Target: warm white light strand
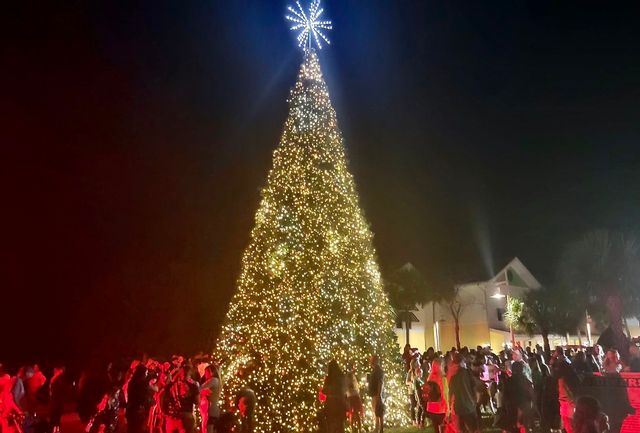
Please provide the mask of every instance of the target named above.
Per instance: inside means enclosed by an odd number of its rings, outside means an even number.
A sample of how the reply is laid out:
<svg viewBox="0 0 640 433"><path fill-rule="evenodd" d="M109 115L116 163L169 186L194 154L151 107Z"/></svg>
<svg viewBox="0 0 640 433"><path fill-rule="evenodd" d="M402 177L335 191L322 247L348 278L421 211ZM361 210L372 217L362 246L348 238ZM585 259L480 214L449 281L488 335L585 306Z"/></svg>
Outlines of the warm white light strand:
<svg viewBox="0 0 640 433"><path fill-rule="evenodd" d="M227 367L225 374L225 400L231 404L239 389L247 385L256 392L258 403L256 410L256 433L304 433L318 430L317 415L321 406L318 395L329 360L336 359L342 368L354 363L361 385L365 386L369 355L379 353L386 374L387 420L390 424L401 424L407 420L403 399L404 385L392 311L383 288L373 246L373 237L359 204L354 179L349 171L341 134L316 52L311 49L306 51L297 81L289 96L289 112L279 144L273 155L273 162L256 216L249 244L244 253L237 290L232 299L215 352ZM366 423L371 422L370 399L363 391L368 415Z"/></svg>

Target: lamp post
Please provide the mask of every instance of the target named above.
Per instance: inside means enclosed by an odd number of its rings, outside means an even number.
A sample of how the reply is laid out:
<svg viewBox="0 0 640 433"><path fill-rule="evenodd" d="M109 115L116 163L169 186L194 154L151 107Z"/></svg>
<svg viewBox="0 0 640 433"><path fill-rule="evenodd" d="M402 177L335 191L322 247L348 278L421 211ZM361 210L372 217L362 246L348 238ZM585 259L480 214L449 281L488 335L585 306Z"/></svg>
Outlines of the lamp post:
<svg viewBox="0 0 640 433"><path fill-rule="evenodd" d="M441 350L440 347L440 329L439 320L436 319L436 303L432 301L432 315L433 325L434 341L435 351L437 352Z"/></svg>
<svg viewBox="0 0 640 433"><path fill-rule="evenodd" d="M508 308L510 300L510 294L508 282L508 278L505 283L497 283L496 285L497 289L495 294L491 295L492 298L497 299L506 299L505 311L507 307ZM509 329L512 348L515 347L515 337L511 321L509 321ZM502 293L501 288L501 284L504 284L506 289L504 294Z"/></svg>
<svg viewBox="0 0 640 433"><path fill-rule="evenodd" d="M587 311L585 311L586 319L586 328L587 332L588 344L589 346L593 346L591 330L591 318Z"/></svg>

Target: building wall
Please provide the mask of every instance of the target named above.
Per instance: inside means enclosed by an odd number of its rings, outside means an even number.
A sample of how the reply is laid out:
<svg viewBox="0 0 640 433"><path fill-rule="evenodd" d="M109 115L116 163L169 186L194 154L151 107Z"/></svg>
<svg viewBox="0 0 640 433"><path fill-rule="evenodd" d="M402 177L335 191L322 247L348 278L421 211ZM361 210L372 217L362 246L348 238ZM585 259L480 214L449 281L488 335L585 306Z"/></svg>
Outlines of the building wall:
<svg viewBox="0 0 640 433"><path fill-rule="evenodd" d="M490 336L489 329L486 325L486 322L473 324L464 322L460 324L460 342L462 347L466 346L470 348L474 348L478 345L486 345L490 344ZM444 352L456 346L454 322L442 322L440 326L440 332L441 350Z"/></svg>
<svg viewBox="0 0 640 433"><path fill-rule="evenodd" d="M409 332L409 342L412 348L418 348L421 352L425 351L428 346L427 344L432 344L433 338L432 336L430 342L425 341L426 337L431 333L425 329L425 327L421 325L416 325L415 322ZM396 328L395 332L398 338L398 343L401 351L406 343L406 332L404 328Z"/></svg>
<svg viewBox="0 0 640 433"><path fill-rule="evenodd" d="M505 310L506 306L506 298L495 299L491 297L497 289L494 282L490 281L463 285L459 287L459 298L463 306L460 316L460 342L462 346L474 347L478 345L484 346L488 345L498 350L511 341L508 327L503 320L499 320L498 309ZM422 351L429 347L436 347L434 332L434 322L438 323L440 338L440 350L445 351L456 345L455 332L455 321L447 303L428 303L414 312L420 323L412 323L412 328L410 332L410 344ZM511 295L521 297L529 289L510 285L508 289ZM402 348L406 341L404 329L396 329L399 344ZM529 336L520 336L515 340L523 344L531 340Z"/></svg>

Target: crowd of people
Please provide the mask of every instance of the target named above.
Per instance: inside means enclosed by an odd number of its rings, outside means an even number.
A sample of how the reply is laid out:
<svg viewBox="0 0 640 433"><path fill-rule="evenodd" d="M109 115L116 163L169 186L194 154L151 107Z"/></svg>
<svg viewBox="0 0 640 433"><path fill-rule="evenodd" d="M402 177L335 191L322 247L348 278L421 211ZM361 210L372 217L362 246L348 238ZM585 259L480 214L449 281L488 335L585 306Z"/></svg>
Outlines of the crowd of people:
<svg viewBox="0 0 640 433"><path fill-rule="evenodd" d="M542 347L505 349L496 354L487 347L454 349L442 354L431 348L422 353L406 344L402 357L406 376L407 404L414 427L433 426L434 433L479 433L483 426L498 428L505 433L550 432L563 430L567 433L618 433L626 415L633 413L620 372L640 372L640 349L632 343L623 360L615 349L604 350L598 345L586 348L557 348L551 353L545 353ZM217 365L205 355L190 359L175 355L165 362L144 357L122 366L113 363L98 372L89 368L79 376L77 384L68 379L63 366L55 366L49 379L37 365L23 366L12 377L0 366L0 433L61 433L61 417L72 392L76 393L77 411L87 433L114 433L119 429L128 433L199 433L252 432L257 395L248 388L242 389L232 403L222 404L221 397L224 384ZM358 375L352 364L344 374L335 360L330 362L321 393L320 432L344 433L346 423L353 433L364 432L365 412ZM378 356L372 355L366 385L371 404L371 425L374 433L383 433L385 410L385 377Z"/></svg>
<svg viewBox="0 0 640 433"><path fill-rule="evenodd" d="M61 433L61 418L72 393L76 393L77 413L85 428L85 433L114 433L119 429L126 429L127 433L222 433L234 431L248 433L253 431L253 414L256 402L255 394L249 389L243 389L238 393L233 409L221 404L223 381L217 365L208 357L202 356L186 359L182 356L174 356L164 363L150 358L137 359L123 366L111 362L106 369L85 369L76 383L67 378L63 366L54 367L52 376L48 380L37 365L22 367L14 376L10 376L0 365L0 433Z"/></svg>
<svg viewBox="0 0 640 433"><path fill-rule="evenodd" d="M490 348L460 349L453 348L444 354L431 348L422 353L406 344L403 352L408 400L412 421L417 428L432 424L436 432L478 433L484 422L507 433L522 433L536 431L545 433L563 430L567 433L618 433L626 416L633 413L620 372L640 372L640 349L633 343L629 348L627 359L622 360L616 349L603 350L599 345L586 348L557 348L551 353L545 353L542 346L506 349L496 354Z"/></svg>

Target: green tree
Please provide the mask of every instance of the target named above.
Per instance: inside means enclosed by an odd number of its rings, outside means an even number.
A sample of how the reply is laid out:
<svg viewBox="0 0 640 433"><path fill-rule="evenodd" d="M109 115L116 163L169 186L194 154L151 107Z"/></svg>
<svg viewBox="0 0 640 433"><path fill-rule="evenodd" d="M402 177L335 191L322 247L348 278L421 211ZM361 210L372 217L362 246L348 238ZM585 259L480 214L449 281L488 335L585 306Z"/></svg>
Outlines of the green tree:
<svg viewBox="0 0 640 433"><path fill-rule="evenodd" d="M505 320L512 325L515 330L531 335L539 334L543 337L545 353L549 356L551 351L549 340L549 334L556 334L564 335L569 332L574 332L584 316L584 304L580 304L569 290L558 288L545 287L527 292L522 300L511 296L505 314Z"/></svg>
<svg viewBox="0 0 640 433"><path fill-rule="evenodd" d="M607 325L614 329L621 331L625 317L638 315L640 303L640 245L635 237L623 233L600 230L589 233L580 239L568 245L562 255L559 274L563 285L575 293L578 301L584 299L591 316L606 318Z"/></svg>
<svg viewBox="0 0 640 433"><path fill-rule="evenodd" d="M424 305L428 300L429 291L425 280L422 275L411 263L407 263L389 275L385 282L385 288L388 294L390 302L396 313L396 317L405 326L405 340L406 344L410 344L409 337L413 314L412 311L416 310L418 305Z"/></svg>
<svg viewBox="0 0 640 433"><path fill-rule="evenodd" d="M389 296L389 300L392 306L398 311L406 311L415 309L419 305L423 305L430 301L430 295L431 293L423 276L418 269L414 267L411 263L407 263L388 276L385 283L385 287Z"/></svg>
<svg viewBox="0 0 640 433"><path fill-rule="evenodd" d="M334 359L343 367L352 362L364 383L370 354L379 354L386 377L385 389L389 397L386 418L391 423L398 423L406 419L403 400L404 385L392 309L384 290L372 240L373 236L360 207L354 181L349 171L342 138L316 52L308 49L289 99L289 112L262 195L249 243L242 258L241 273L214 353L226 360L225 398L231 401L242 386L255 390L258 400L256 411L256 432L309 432L317 430L318 392L330 361Z"/></svg>

